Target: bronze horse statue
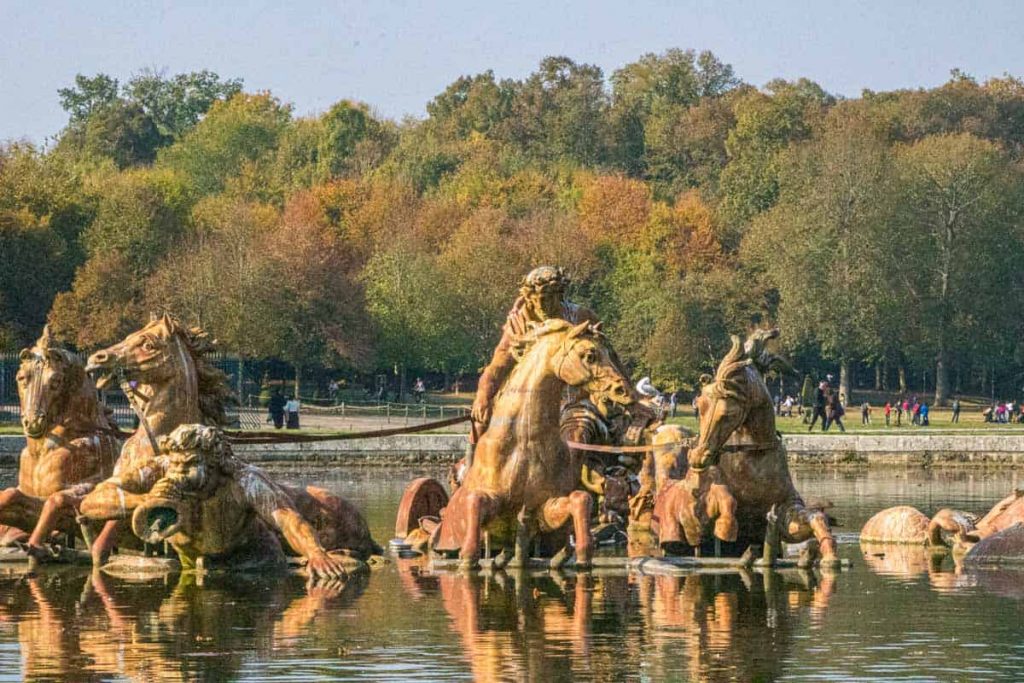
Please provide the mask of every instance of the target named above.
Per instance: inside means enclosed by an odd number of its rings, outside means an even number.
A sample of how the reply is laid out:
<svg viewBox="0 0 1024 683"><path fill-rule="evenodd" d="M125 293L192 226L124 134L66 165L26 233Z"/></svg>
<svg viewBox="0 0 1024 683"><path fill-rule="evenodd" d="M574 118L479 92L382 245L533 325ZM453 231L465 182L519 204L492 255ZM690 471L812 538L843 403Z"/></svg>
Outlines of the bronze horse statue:
<svg viewBox="0 0 1024 683"><path fill-rule="evenodd" d="M477 565L485 532L500 549L514 542L513 564L525 564L529 541L546 534L558 535L571 518L575 537L576 567L587 567L591 561L591 494L579 489L581 463L573 458L560 436L560 401L566 386L583 388L593 401L630 405L635 401L627 381L618 368L603 334L587 321L576 326L555 317L535 325L515 340L516 353L521 357L495 399L490 426L476 445L473 459L461 485L452 496L431 539L431 549L441 553L458 552L463 568ZM551 562L561 565L567 559L562 536L555 542L564 548Z"/></svg>
<svg viewBox="0 0 1024 683"><path fill-rule="evenodd" d="M187 328L168 314L152 320L142 329L127 336L123 341L93 354L88 360L85 371L98 376L97 386L102 389L118 381L141 418L139 426L125 442L114 466L112 476L85 490L63 491L50 503L30 541L30 551L42 560L46 557L39 547L62 510L76 508L87 521L108 522L92 544L93 562L102 563L116 544L123 521L130 517L132 508L121 503L132 499L124 494L144 494L162 477L166 468L166 458L160 454L158 440L181 424L196 423L218 426L226 424L225 405L231 399L225 375L202 358L213 346L206 334L197 328ZM107 515L112 506L119 510L115 516Z"/></svg>
<svg viewBox="0 0 1024 683"><path fill-rule="evenodd" d="M96 387L85 371L84 364L73 354L57 345L49 329L45 327L40 337L32 347L22 350L16 378L26 445L20 454L18 484L0 493L0 524L25 532L31 532L43 511L47 498L61 490L72 489L84 490L110 475L120 444L120 434L97 395ZM74 515L65 515L57 525L66 530L73 529Z"/></svg>
<svg viewBox="0 0 1024 683"><path fill-rule="evenodd" d="M711 517L724 506L735 518L735 525L715 520L717 536L733 536L740 547L763 543L769 523L776 524L782 541L795 544L815 537L820 546L821 565L832 568L839 565L835 544L825 512L809 508L794 487L788 467L785 448L775 428L774 406L763 375L773 367L790 368L784 361L768 351L766 342L778 336L778 330L755 330L743 344L738 336L732 336L732 347L720 364L712 381L705 385L697 401L699 413L699 438L687 454L688 470L687 474L694 497L685 501ZM675 520L686 530L687 513L668 509L664 515ZM729 496L735 499L735 512L730 511Z"/></svg>

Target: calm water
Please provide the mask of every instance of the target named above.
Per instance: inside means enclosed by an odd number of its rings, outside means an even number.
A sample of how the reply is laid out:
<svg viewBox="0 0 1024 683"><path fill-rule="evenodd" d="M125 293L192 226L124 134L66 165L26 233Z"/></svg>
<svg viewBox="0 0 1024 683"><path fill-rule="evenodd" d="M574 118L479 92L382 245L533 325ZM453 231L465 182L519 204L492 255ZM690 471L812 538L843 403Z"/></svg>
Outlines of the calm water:
<svg viewBox="0 0 1024 683"><path fill-rule="evenodd" d="M1015 475L912 472L815 472L797 472L801 492L830 499L840 522L841 554L854 560L853 568L829 579L795 573L675 577L646 577L598 574L585 578L545 576L488 580L449 575L431 576L410 560L393 563L338 591L307 590L299 577L259 580L229 579L136 583L97 577L82 569L50 568L34 579L0 573L0 679L183 681L352 679L367 680L790 680L1024 680L1024 576L1004 573L956 574L950 561L938 569L909 554L863 555L853 535L874 511L904 501L930 512L945 504L983 511L1017 484ZM388 470L282 472L292 481L316 481L350 498L366 510L378 541L387 543L402 486L421 472ZM0 471L0 484L12 481L13 473Z"/></svg>

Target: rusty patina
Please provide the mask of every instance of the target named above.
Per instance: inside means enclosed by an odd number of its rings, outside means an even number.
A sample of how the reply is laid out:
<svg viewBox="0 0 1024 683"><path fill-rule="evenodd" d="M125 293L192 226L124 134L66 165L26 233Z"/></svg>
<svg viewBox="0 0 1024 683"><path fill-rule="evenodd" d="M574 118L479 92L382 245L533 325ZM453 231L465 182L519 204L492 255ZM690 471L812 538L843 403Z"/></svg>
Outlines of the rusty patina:
<svg viewBox="0 0 1024 683"><path fill-rule="evenodd" d="M685 486L689 494L680 494L676 505L665 503L655 514L654 524L669 525L672 539L685 538L690 546L708 537L708 532L724 541L735 541L740 549L764 542L771 510L776 518L781 540L790 543L798 543L814 537L819 542L822 566L839 566L835 543L825 512L806 505L792 483L783 443L776 433L774 407L763 375L772 367L785 364L767 349L766 342L778 336L778 330L754 331L743 344L738 336L732 336L732 347L718 367L714 379L705 385L697 401L700 418L699 439L687 453L687 472L682 482L671 486ZM734 509L735 520L728 519ZM735 506L727 499L735 498ZM717 511L717 518L708 513Z"/></svg>
<svg viewBox="0 0 1024 683"><path fill-rule="evenodd" d="M26 536L36 525L50 497L64 490L84 490L110 474L120 446L119 433L97 396L95 385L85 372L84 364L73 354L58 345L47 327L33 346L22 350L16 379L26 444L20 455L18 485L0 493L0 524L15 528ZM55 526L65 529L74 529L74 514L62 514L55 521ZM13 541L18 535L5 533L0 528L0 535Z"/></svg>
<svg viewBox="0 0 1024 683"><path fill-rule="evenodd" d="M168 436L160 438L160 450L168 459L165 475L140 497L132 515L132 529L139 538L149 543L169 542L176 551L184 569L263 570L285 567L286 551L305 558L311 577L339 579L360 562L381 551L371 536L365 519L354 506L322 489L310 486L303 488L279 484L260 468L237 459L220 429L196 424L181 425Z"/></svg>

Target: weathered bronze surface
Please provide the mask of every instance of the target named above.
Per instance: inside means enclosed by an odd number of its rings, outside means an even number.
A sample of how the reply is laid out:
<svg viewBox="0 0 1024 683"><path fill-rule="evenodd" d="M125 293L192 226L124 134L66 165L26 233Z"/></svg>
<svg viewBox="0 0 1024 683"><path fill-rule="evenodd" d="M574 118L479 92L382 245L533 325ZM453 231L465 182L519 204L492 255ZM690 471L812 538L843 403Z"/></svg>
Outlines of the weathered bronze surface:
<svg viewBox="0 0 1024 683"><path fill-rule="evenodd" d="M591 498L587 492L578 489L581 463L574 461L559 434L560 404L565 386L581 388L593 401L630 405L634 399L626 378L617 367L604 336L586 321L575 326L562 319L551 318L514 337L514 351L520 358L497 394L487 430L476 444L473 460L459 488L453 494L432 542L434 551L458 551L465 565L474 566L479 558L483 532L497 548L515 545L513 563L522 563L528 553L528 543L540 534L558 532L572 518L576 544L576 565L588 565L592 551L590 533Z"/></svg>
<svg viewBox="0 0 1024 683"><path fill-rule="evenodd" d="M22 351L16 378L26 444L20 456L17 486L0 492L0 523L15 529L18 533L9 533L0 528L0 536L9 541L24 540L39 520L49 497L56 496L49 506L57 505L62 490L73 494L85 490L110 474L120 446L119 433L98 398L94 384L75 355L57 345L47 327L33 346ZM54 526L67 530L74 529L74 515L62 514L55 517Z"/></svg>
<svg viewBox="0 0 1024 683"><path fill-rule="evenodd" d="M297 488L277 483L260 468L237 459L220 429L187 423L160 440L160 448L167 461L165 474L148 492L140 496L132 516L132 531L147 543L169 542L175 548L184 569L266 570L285 567L285 557L280 538L293 553L306 558L308 573L317 578L342 578L353 565L349 557L362 561L382 551L372 540L365 518L352 505L318 487Z"/></svg>
<svg viewBox="0 0 1024 683"><path fill-rule="evenodd" d="M1010 529L1016 525L1024 523L1024 491L1015 490L991 508L984 516L980 517L970 512L948 508L940 509L930 520L922 513L911 506L898 506L882 510L871 518L861 530L861 540L867 542L910 544L924 544L937 549L950 548L959 554L966 553L970 556L980 541ZM977 557L991 551L994 555L1006 559L1009 546L1005 541L978 549ZM1020 560L1024 563L1024 544L1020 548Z"/></svg>
<svg viewBox="0 0 1024 683"><path fill-rule="evenodd" d="M92 544L93 560L101 565L116 544L121 532L120 521L127 519L138 502L138 496L148 491L163 474L167 458L160 456L157 441L178 426L187 423L222 424L226 422L224 408L230 394L223 374L201 356L213 347L206 334L197 328L188 329L168 314L155 319L119 343L95 353L88 360L85 371L98 376L97 386L104 388L112 382L119 382L140 415L140 425L123 445L111 477L94 486L67 492L60 501L66 511L77 507L84 518L96 522L108 522ZM45 514L29 543L36 544L43 540L53 520Z"/></svg>
<svg viewBox="0 0 1024 683"><path fill-rule="evenodd" d="M776 432L774 408L763 374L782 362L767 349L766 343L778 335L778 330L757 330L742 344L739 337L733 336L731 349L721 362L713 380L705 385L697 402L700 416L700 431L698 441L687 453L688 469L682 481L661 487L652 524L670 543L685 538L688 545L696 546L705 541L709 523L715 524L711 534L722 541L735 541L739 550L765 541L770 515L782 541L795 544L814 537L820 545L822 565L839 566L835 544L825 512L807 507L792 483L784 447Z"/></svg>

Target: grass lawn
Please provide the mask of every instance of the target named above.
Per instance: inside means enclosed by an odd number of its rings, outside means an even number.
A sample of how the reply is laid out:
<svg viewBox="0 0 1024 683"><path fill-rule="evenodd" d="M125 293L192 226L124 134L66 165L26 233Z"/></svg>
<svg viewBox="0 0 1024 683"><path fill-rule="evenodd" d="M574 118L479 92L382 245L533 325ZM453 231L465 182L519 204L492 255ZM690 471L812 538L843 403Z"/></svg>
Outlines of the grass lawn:
<svg viewBox="0 0 1024 683"><path fill-rule="evenodd" d="M980 408L968 407L962 410L959 423L951 423L952 411L947 408L931 409L930 414L930 426L924 427L909 425L905 419L900 427L895 427L895 413L891 417L892 426L886 428L883 410L879 407L873 405L870 425L862 425L860 407L849 407L843 420L847 433L882 434L947 432L952 431L966 433L987 434L1024 433L1024 424L999 424L985 423ZM807 433L809 427L798 417L776 417L777 429L783 433ZM697 432L697 422L691 409L679 411L676 418L670 418L669 422L682 425ZM834 425L826 434L842 434ZM817 434L821 434L820 420L813 430Z"/></svg>

